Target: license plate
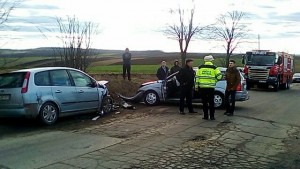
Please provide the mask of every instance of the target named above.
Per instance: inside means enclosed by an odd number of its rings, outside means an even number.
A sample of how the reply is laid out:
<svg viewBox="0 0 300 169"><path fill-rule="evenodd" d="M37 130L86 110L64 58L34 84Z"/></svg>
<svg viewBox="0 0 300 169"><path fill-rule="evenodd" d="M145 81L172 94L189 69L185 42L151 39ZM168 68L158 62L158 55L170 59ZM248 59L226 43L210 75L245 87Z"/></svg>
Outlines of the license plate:
<svg viewBox="0 0 300 169"><path fill-rule="evenodd" d="M259 83L266 83L266 81L259 81Z"/></svg>
<svg viewBox="0 0 300 169"><path fill-rule="evenodd" d="M0 95L0 101L8 101L10 99L10 95Z"/></svg>

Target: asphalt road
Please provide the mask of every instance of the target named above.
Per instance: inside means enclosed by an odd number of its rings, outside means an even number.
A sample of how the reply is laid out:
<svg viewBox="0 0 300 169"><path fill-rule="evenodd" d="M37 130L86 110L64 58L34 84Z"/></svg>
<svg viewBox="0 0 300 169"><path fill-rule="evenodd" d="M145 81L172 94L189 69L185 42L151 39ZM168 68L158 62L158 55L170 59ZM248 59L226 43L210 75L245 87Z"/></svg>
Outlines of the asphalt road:
<svg viewBox="0 0 300 169"><path fill-rule="evenodd" d="M251 99L245 102L237 103L237 108L234 118L223 117L223 110L217 110L216 115L217 121L213 122L206 122L202 120L200 115L186 115L184 121L182 116L178 115L177 107L170 105L163 105L152 108L146 107L139 105L136 111L123 111L119 114L114 114L96 121L91 120L95 115L92 114L72 117L64 118L58 122L55 126L47 127L41 125L34 120L14 119L0 119L0 169L5 168L19 169L48 167L57 168L82 168L83 163L79 164L77 160L69 161L69 160L100 151L105 150L106 153L113 154L114 151L120 151L120 148L112 148L115 146L127 145L127 142L134 142L140 138L147 137L147 141L160 142L164 142L160 139L168 139L173 138L173 131L189 130L194 127L201 128L201 132L210 133L215 133L215 129L220 134L219 141L223 139L221 136L229 135L237 128L239 128L238 132L243 131L243 137L248 137L248 135L255 135L252 139L244 141L241 143L245 149L253 148L258 150L263 150L277 159L286 156L285 152L294 146L298 146L298 142L290 142L291 135L299 133L300 106L299 102L300 88L300 84L293 84L292 89L276 92L272 92L272 90L262 90L256 89L249 91ZM184 134L181 139L176 132L174 141L170 141L174 149L186 144L185 141L196 132L188 131L192 135ZM229 120L236 125L219 131L219 127ZM121 168L114 163L112 164L101 164L102 168ZM148 142L140 141L138 143L143 148L147 148ZM133 164L138 165L141 160L138 154ZM300 155L300 149L294 148L293 153ZM286 147L285 142L289 142L291 147ZM209 140L213 140L214 136L211 134ZM277 145L274 149L269 143ZM268 161L270 164L276 162L273 160ZM201 106L195 109L200 112ZM166 144L160 145L162 150ZM130 160L124 160L131 165ZM96 155L103 160L103 156ZM260 166L268 162L263 161ZM234 132L230 137L235 137ZM261 146L256 146L258 141ZM212 166L212 160L208 163ZM162 138L162 134L167 137ZM269 145L269 149L264 148ZM62 161L68 161L63 164ZM228 163L227 167L231 168ZM263 136L262 138L255 136ZM280 150L276 151L280 146Z"/></svg>

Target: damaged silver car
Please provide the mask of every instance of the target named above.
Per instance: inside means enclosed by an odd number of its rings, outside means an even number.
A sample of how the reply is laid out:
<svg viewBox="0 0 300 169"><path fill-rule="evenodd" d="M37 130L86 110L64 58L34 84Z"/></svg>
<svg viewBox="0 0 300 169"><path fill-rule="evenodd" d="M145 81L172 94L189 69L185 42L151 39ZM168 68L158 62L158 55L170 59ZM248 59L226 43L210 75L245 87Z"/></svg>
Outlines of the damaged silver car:
<svg viewBox="0 0 300 169"><path fill-rule="evenodd" d="M144 101L148 105L155 105L161 102L173 102L178 103L180 99L180 91L178 81L175 79L178 72L168 76L166 80L161 80L148 82L141 85L136 95L132 97L128 97L119 95L123 100L130 102L139 102ZM217 82L215 90L214 100L216 108L223 108L225 103L224 100L226 85L226 80L222 80ZM246 89L246 83L244 78L241 73L241 81L238 87L236 95L236 101L245 101L249 99L248 91ZM201 95L195 91L193 95L193 103L201 103ZM219 68L224 75L226 68ZM197 67L193 69L197 72Z"/></svg>
<svg viewBox="0 0 300 169"><path fill-rule="evenodd" d="M112 103L108 96L108 91L105 85L107 81L97 81L87 74L77 69L62 67L46 67L42 68L24 69L8 73L0 74L0 117L23 117L34 118L38 117L44 124L50 125L56 122L59 117L88 112L98 112L102 114L110 112Z"/></svg>

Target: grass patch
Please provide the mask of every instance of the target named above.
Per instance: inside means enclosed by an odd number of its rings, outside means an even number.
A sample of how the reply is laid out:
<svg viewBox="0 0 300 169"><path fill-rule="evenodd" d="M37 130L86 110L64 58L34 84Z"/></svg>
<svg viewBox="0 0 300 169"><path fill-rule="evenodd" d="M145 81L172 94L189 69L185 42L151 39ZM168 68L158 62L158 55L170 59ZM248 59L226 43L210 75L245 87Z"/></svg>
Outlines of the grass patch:
<svg viewBox="0 0 300 169"><path fill-rule="evenodd" d="M89 73L122 73L123 69L123 66L121 65L109 65L107 66L100 66L90 67L88 70ZM151 74L156 74L157 68L158 70L159 65L132 65L131 68L131 73Z"/></svg>
<svg viewBox="0 0 300 169"><path fill-rule="evenodd" d="M44 57L24 57L20 58L10 57L5 58L1 57L0 60L0 66L3 67L1 66L8 67L12 67L22 64L26 63L40 60L44 60L46 58Z"/></svg>

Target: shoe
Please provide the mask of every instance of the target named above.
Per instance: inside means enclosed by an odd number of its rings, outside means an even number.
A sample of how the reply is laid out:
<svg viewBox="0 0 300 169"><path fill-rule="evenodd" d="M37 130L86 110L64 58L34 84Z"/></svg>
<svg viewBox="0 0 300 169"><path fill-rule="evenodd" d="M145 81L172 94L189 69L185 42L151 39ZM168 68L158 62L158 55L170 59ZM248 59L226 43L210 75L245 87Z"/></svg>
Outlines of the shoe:
<svg viewBox="0 0 300 169"><path fill-rule="evenodd" d="M227 116L233 116L233 113L228 113Z"/></svg>
<svg viewBox="0 0 300 169"><path fill-rule="evenodd" d="M199 113L195 111L190 111L189 113L195 114L193 113Z"/></svg>
<svg viewBox="0 0 300 169"><path fill-rule="evenodd" d="M184 112L180 112L181 115L185 115L185 113Z"/></svg>
<svg viewBox="0 0 300 169"><path fill-rule="evenodd" d="M211 117L210 120L215 120L215 118L213 117Z"/></svg>
<svg viewBox="0 0 300 169"><path fill-rule="evenodd" d="M201 119L208 120L208 117L204 117Z"/></svg>
<svg viewBox="0 0 300 169"><path fill-rule="evenodd" d="M224 111L224 115L228 115L230 113L226 111L225 113Z"/></svg>

